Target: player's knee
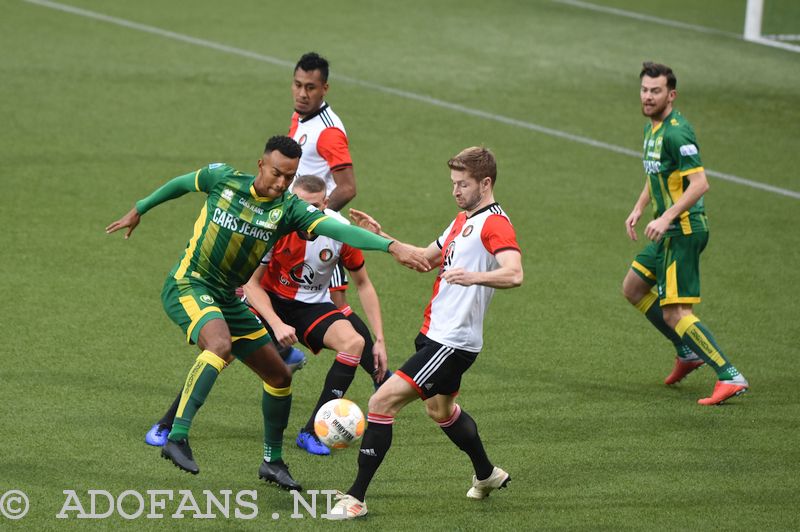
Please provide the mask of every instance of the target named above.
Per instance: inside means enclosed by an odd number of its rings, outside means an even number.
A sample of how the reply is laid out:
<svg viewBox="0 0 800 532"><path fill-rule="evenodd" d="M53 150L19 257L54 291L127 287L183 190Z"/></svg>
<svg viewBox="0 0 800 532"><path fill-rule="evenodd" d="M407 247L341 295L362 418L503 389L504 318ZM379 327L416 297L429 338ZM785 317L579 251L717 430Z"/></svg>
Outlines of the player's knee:
<svg viewBox="0 0 800 532"><path fill-rule="evenodd" d="M393 415L396 413L394 403L392 400L390 395L385 393L381 393L381 387L370 397L368 405L369 411L388 415Z"/></svg>
<svg viewBox="0 0 800 532"><path fill-rule="evenodd" d="M291 371L286 364L281 364L264 377L264 382L274 388L286 388L290 386L292 382L292 375Z"/></svg>
<svg viewBox="0 0 800 532"><path fill-rule="evenodd" d="M427 401L423 404L425 404L425 409L427 414L433 421L438 422L447 419L450 415L450 413L445 405L435 404Z"/></svg>
<svg viewBox="0 0 800 532"><path fill-rule="evenodd" d="M349 335L344 344L344 351L350 354L358 356L362 354L365 345L365 341L363 337L354 331L353 330L353 334Z"/></svg>
<svg viewBox="0 0 800 532"><path fill-rule="evenodd" d="M206 341L204 348L209 351L210 351L227 362L228 361L232 360L232 343L230 337L217 337Z"/></svg>

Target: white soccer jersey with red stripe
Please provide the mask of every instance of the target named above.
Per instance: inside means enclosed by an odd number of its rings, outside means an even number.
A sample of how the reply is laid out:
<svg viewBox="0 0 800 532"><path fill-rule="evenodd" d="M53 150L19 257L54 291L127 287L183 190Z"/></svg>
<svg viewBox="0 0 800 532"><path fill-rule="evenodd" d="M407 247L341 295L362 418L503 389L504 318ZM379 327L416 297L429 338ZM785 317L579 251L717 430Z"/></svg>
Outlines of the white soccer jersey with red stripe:
<svg viewBox="0 0 800 532"><path fill-rule="evenodd" d="M356 270L364 266L364 258L361 250L319 234L312 240L301 237L296 231L279 239L261 262L268 266L259 282L263 288L282 297L308 303L331 302L329 291L332 276L336 271L336 265L340 257L348 270ZM350 223L335 211L326 210L326 214L345 223Z"/></svg>
<svg viewBox="0 0 800 532"><path fill-rule="evenodd" d="M496 202L467 217L465 212L460 213L436 242L442 250L442 264L433 288L432 298L424 313L424 320L421 332L431 339L446 346L478 353L483 346L483 326L484 316L494 292L493 288L481 285L463 286L450 284L442 280L442 273L450 269L459 268L472 272L492 271L500 266L494 255L508 249L519 250L514 230L508 217Z"/></svg>
<svg viewBox="0 0 800 532"><path fill-rule="evenodd" d="M341 168L352 166L352 160L349 152L347 135L343 123L326 102L318 111L301 119L296 112L292 115L289 135L302 147L302 154L297 171L297 175L315 175L326 180L327 196L337 187L333 177L333 172Z"/></svg>

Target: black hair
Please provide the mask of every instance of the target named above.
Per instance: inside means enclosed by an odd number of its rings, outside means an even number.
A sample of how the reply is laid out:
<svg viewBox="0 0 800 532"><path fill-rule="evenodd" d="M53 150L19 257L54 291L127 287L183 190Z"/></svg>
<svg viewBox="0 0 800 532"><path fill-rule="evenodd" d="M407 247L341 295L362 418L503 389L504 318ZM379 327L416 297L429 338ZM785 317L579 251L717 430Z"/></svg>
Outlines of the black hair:
<svg viewBox="0 0 800 532"><path fill-rule="evenodd" d="M323 83L327 82L329 74L329 64L327 60L315 52L309 52L304 54L297 63L294 70L295 72L299 69L308 72L316 70L320 71Z"/></svg>
<svg viewBox="0 0 800 532"><path fill-rule="evenodd" d="M268 153L276 150L286 157L293 159L299 159L302 154L302 149L298 143L293 139L287 136L281 135L277 135L270 138L265 145L264 153Z"/></svg>
<svg viewBox="0 0 800 532"><path fill-rule="evenodd" d="M669 66L649 61L647 61L642 64L642 69L640 73L640 80L646 75L652 78L656 78L661 76L665 76L667 80L667 88L670 90L675 90L677 86L677 80L675 75Z"/></svg>

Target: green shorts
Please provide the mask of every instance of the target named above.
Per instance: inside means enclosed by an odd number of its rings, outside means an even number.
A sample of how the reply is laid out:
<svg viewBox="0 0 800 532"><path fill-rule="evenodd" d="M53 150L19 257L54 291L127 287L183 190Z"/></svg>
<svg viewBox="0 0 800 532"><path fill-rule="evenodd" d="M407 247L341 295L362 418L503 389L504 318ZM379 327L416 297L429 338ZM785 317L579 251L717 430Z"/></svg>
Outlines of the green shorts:
<svg viewBox="0 0 800 532"><path fill-rule="evenodd" d="M709 236L709 232L697 232L692 234L666 237L659 242L650 242L635 258L631 266L632 270L651 286L656 285L661 306L673 304L696 304L700 302L700 255L706 247Z"/></svg>
<svg viewBox="0 0 800 532"><path fill-rule="evenodd" d="M270 342L271 338L261 322L235 294L226 294L213 289L201 281L190 278L176 279L169 275L164 284L161 296L163 305L167 315L185 332L188 343L197 344L200 331L207 322L213 319L224 319L231 333L233 355L240 359L245 358L257 349Z"/></svg>

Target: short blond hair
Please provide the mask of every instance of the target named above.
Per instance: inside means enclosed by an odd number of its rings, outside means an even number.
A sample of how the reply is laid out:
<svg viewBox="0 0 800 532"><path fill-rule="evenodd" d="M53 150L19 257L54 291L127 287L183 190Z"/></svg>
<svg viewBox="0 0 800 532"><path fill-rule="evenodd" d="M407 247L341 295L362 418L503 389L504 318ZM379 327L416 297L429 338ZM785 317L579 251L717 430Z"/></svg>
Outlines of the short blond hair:
<svg viewBox="0 0 800 532"><path fill-rule="evenodd" d="M303 176L298 176L294 179L293 186L295 188L299 187L310 193L317 193L326 191L326 184L323 178L314 175L301 175Z"/></svg>

